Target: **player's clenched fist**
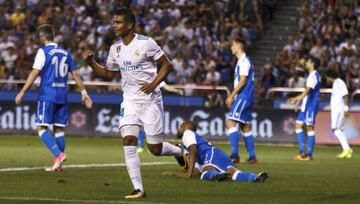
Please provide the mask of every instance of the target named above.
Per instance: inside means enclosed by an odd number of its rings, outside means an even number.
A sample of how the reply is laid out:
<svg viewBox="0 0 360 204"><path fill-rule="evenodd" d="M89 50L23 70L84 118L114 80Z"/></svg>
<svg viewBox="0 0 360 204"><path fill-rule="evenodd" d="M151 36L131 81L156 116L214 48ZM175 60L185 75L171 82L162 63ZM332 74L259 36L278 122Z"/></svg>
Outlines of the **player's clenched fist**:
<svg viewBox="0 0 360 204"><path fill-rule="evenodd" d="M82 58L85 60L87 60L91 58L92 56L93 58L94 53L90 50L86 50L82 52Z"/></svg>

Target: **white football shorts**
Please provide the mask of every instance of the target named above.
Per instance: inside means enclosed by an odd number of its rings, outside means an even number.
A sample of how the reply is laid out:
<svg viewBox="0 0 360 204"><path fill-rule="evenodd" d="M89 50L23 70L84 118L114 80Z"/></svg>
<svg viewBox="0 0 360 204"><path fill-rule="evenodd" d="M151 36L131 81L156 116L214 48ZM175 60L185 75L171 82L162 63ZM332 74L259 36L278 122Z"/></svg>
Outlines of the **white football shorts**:
<svg viewBox="0 0 360 204"><path fill-rule="evenodd" d="M164 125L163 106L162 102L155 102L141 103L129 102L125 101L121 104L120 113L119 126L121 128L128 125L137 125L143 128L147 138L150 136L162 136Z"/></svg>

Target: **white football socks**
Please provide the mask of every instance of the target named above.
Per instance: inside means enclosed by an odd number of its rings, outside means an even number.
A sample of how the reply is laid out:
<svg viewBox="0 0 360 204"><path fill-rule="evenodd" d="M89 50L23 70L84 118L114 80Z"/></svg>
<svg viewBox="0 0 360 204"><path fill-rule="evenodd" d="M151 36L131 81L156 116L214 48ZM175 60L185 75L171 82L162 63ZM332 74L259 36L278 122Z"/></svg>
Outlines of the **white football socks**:
<svg viewBox="0 0 360 204"><path fill-rule="evenodd" d="M181 154L181 148L175 145L173 145L167 142L163 142L162 144L162 148L161 155L164 156L180 156Z"/></svg>
<svg viewBox="0 0 360 204"><path fill-rule="evenodd" d="M142 191L144 191L143 185L142 182L140 167L140 161L139 156L137 152L137 147L135 146L125 146L123 147L124 149L125 161L128 173L134 187L134 189L138 189Z"/></svg>
<svg viewBox="0 0 360 204"><path fill-rule="evenodd" d="M339 140L341 145L344 151L345 150L349 150L350 148L349 144L348 143L347 139L343 131L339 129L336 129L334 132L334 133Z"/></svg>

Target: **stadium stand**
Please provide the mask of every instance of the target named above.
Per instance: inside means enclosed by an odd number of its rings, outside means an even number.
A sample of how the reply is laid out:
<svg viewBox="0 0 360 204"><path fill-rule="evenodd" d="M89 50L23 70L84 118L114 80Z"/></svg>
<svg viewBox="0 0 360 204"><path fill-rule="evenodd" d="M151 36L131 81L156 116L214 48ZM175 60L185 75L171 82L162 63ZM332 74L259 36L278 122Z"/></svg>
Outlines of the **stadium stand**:
<svg viewBox="0 0 360 204"><path fill-rule="evenodd" d="M192 0L188 1L175 0L169 1L156 0L152 1L139 1L135 0L129 1L73 0L47 1L30 0L26 1L12 1L0 1L0 79L25 79L31 70L32 62L38 48L37 37L35 33L37 26L47 23L54 25L58 34L54 40L65 48L72 51L81 75L84 80L96 81L101 80L92 74L90 69L86 67L80 56L82 50L87 49L100 50L95 54L98 61L104 63L110 46L114 39L111 29L111 15L114 9L125 6L131 6L138 17L136 32L147 35L156 36L155 40L160 44L172 60L174 65L175 71L168 76L167 82L171 84L184 84L209 85L213 84L224 85L232 81L232 66L236 64L228 46L228 40L233 37L243 37L249 46L259 37L265 28L266 24L271 18L276 0L264 0L196 1ZM10 90L17 89L16 85L2 85L1 89ZM118 81L119 77L115 76L113 81Z"/></svg>
<svg viewBox="0 0 360 204"><path fill-rule="evenodd" d="M348 88L352 91L359 88L360 61L360 51L359 53L360 40L359 36L360 32L360 8L357 1L351 1L341 0L337 1L331 0L324 1L308 0L304 0L299 10L298 31L294 34L288 36L288 42L278 54L271 64L265 64L263 69L262 88L264 94L269 88L277 86L290 87L304 87L304 78L305 73L304 64L304 59L310 55L315 57L320 60L320 73L327 69L333 69L337 70L345 81Z"/></svg>

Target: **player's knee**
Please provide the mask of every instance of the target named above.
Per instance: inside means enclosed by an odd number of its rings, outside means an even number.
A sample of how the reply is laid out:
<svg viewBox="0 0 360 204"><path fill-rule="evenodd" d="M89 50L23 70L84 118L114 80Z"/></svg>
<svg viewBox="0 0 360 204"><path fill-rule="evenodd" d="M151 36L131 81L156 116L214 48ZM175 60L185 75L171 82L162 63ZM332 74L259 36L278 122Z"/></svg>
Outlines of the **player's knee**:
<svg viewBox="0 0 360 204"><path fill-rule="evenodd" d="M38 126L37 127L36 126L37 132L44 131L45 130L46 132L47 128L46 126Z"/></svg>
<svg viewBox="0 0 360 204"><path fill-rule="evenodd" d="M235 122L231 120L226 120L226 128L229 129L235 127Z"/></svg>
<svg viewBox="0 0 360 204"><path fill-rule="evenodd" d="M151 153L155 156L160 156L162 152L162 144L148 144L148 148Z"/></svg>
<svg viewBox="0 0 360 204"><path fill-rule="evenodd" d="M251 131L251 125L249 124L243 124L242 126L241 124L241 129L243 133L246 133Z"/></svg>
<svg viewBox="0 0 360 204"><path fill-rule="evenodd" d="M54 132L57 133L64 132L64 128L63 127L55 126L54 127Z"/></svg>
<svg viewBox="0 0 360 204"><path fill-rule="evenodd" d="M230 167L227 169L227 173L232 177L233 176L235 172L240 171L234 167Z"/></svg>
<svg viewBox="0 0 360 204"><path fill-rule="evenodd" d="M126 146L136 146L137 144L137 137L133 136L127 136L123 137L123 145Z"/></svg>
<svg viewBox="0 0 360 204"><path fill-rule="evenodd" d="M295 124L296 129L302 129L303 125L302 123L296 123L296 126Z"/></svg>
<svg viewBox="0 0 360 204"><path fill-rule="evenodd" d="M312 131L314 131L314 127L312 126L306 126L306 128L307 132Z"/></svg>

